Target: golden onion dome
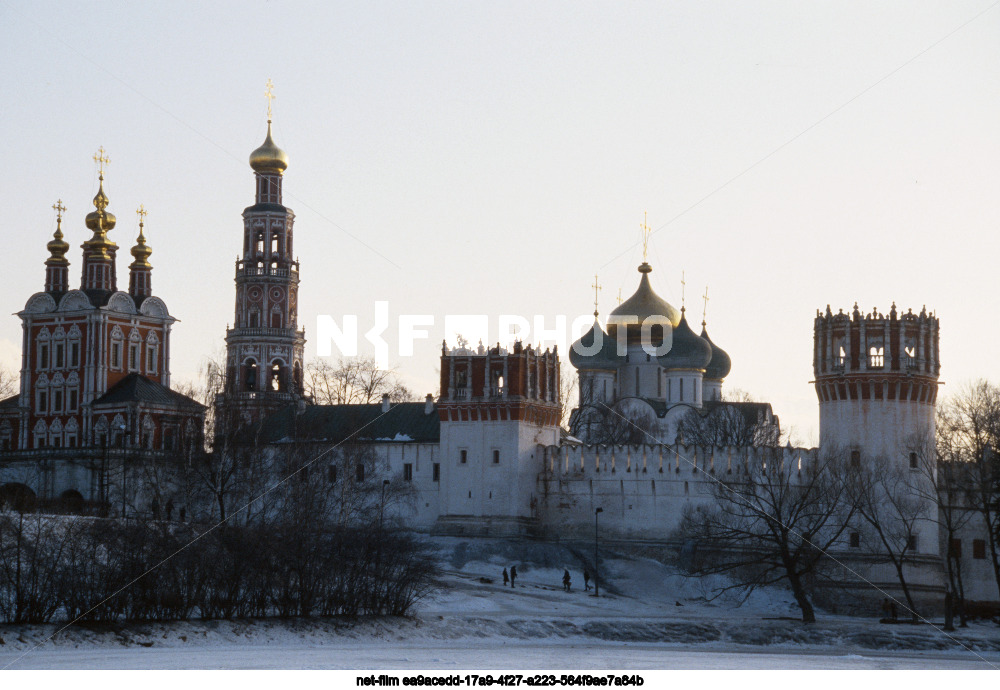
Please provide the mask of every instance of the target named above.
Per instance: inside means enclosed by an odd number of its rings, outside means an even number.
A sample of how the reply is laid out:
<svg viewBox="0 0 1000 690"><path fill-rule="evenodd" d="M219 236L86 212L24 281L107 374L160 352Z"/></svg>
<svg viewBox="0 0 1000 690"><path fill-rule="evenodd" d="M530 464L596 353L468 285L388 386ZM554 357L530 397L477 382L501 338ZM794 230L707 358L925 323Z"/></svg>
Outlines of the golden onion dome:
<svg viewBox="0 0 1000 690"><path fill-rule="evenodd" d="M116 221L116 217L111 213L106 210L109 203L109 200L103 189L103 175L101 175L99 190L92 201L97 210L89 213L86 217L86 226L96 234L102 232L106 232L111 230L115 227Z"/></svg>
<svg viewBox="0 0 1000 690"><path fill-rule="evenodd" d="M50 256L46 262L48 264L67 264L68 262L65 256L71 246L64 240L64 236L61 230L61 225L62 213L65 209L60 201L52 207L58 210L57 221L57 227L54 233L53 239L47 243L46 247L50 253Z"/></svg>
<svg viewBox="0 0 1000 690"><path fill-rule="evenodd" d="M54 239L47 244L47 248L50 252L50 260L65 262L65 255L71 246L63 239L63 234L58 228L54 234Z"/></svg>
<svg viewBox="0 0 1000 690"><path fill-rule="evenodd" d="M258 173L282 173L288 168L288 155L273 142L271 130L271 121L268 120L267 136L263 144L252 152L249 159L250 166Z"/></svg>
<svg viewBox="0 0 1000 690"><path fill-rule="evenodd" d="M140 224L140 231L135 246L133 246L130 252L135 260L131 267L134 268L152 268L148 260L152 253L152 249L147 244L143 232L142 224Z"/></svg>
<svg viewBox="0 0 1000 690"><path fill-rule="evenodd" d="M607 323L609 336L616 337L618 325L626 325L630 342L641 333L643 323L648 327L655 325L662 327L665 337L669 334L672 328L677 327L681 320L681 312L660 297L653 291L648 276L652 269L648 263L644 262L637 268L642 276L638 288L634 294L611 312Z"/></svg>

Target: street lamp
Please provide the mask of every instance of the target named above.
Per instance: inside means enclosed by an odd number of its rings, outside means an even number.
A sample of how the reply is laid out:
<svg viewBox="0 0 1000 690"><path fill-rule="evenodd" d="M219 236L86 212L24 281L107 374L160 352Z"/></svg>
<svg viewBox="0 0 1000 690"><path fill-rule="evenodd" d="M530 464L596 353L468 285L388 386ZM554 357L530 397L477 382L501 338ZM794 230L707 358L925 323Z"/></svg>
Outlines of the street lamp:
<svg viewBox="0 0 1000 690"><path fill-rule="evenodd" d="M599 577L598 554L598 515L604 511L599 506L595 511L595 532L594 549L595 589L595 597L599 596Z"/></svg>

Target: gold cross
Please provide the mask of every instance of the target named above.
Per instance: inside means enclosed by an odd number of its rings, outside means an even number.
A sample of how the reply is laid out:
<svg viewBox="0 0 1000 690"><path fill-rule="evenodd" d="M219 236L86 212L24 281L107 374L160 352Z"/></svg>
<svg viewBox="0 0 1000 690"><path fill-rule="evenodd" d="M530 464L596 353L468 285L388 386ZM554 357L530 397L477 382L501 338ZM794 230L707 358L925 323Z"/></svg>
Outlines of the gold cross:
<svg viewBox="0 0 1000 690"><path fill-rule="evenodd" d="M598 277L595 273L595 283L591 286L595 291L595 319L598 313L598 304L599 298L598 294L602 287L598 283Z"/></svg>
<svg viewBox="0 0 1000 690"><path fill-rule="evenodd" d="M644 210L644 221L640 226L642 234L643 254L643 262L646 263L647 259L648 241L651 231L646 221L647 214Z"/></svg>
<svg viewBox="0 0 1000 690"><path fill-rule="evenodd" d="M272 102L276 97L273 91L274 86L270 78L266 82L265 96L268 102L267 111L267 116L269 123L272 118Z"/></svg>
<svg viewBox="0 0 1000 690"><path fill-rule="evenodd" d="M685 292L686 284L685 277L685 273L682 269L682 277L681 281L682 289L682 310L685 305Z"/></svg>
<svg viewBox="0 0 1000 690"><path fill-rule="evenodd" d="M139 221L140 229L143 227L144 219L148 212L144 209L144 205L141 204L139 208L135 211L139 217Z"/></svg>
<svg viewBox="0 0 1000 690"><path fill-rule="evenodd" d="M110 160L102 146L98 148L98 152L94 154L93 159L99 166L99 174L103 181L103 176L104 166L110 163Z"/></svg>
<svg viewBox="0 0 1000 690"><path fill-rule="evenodd" d="M62 203L61 198L51 207L55 210L57 210L57 222L61 222L62 213L66 211L66 207Z"/></svg>
<svg viewBox="0 0 1000 690"><path fill-rule="evenodd" d="M621 288L619 288L617 299L619 305L621 305L623 300L622 299L621 292Z"/></svg>
<svg viewBox="0 0 1000 690"><path fill-rule="evenodd" d="M705 289L705 293L703 296L704 305L703 310L703 320L702 325L705 326L707 314L707 305L709 300L708 291L708 285Z"/></svg>

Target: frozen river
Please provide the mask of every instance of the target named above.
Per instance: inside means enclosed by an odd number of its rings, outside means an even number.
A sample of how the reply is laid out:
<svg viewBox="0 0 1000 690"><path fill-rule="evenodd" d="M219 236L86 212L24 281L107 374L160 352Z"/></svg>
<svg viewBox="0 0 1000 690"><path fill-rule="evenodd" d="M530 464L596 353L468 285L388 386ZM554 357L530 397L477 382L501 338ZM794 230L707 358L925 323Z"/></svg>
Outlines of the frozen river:
<svg viewBox="0 0 1000 690"><path fill-rule="evenodd" d="M308 646L291 645L190 647L109 649L105 648L34 650L9 668L18 669L333 669L485 671L500 669L561 670L612 669L701 669L969 669L994 670L1000 666L1000 654L982 654L989 664L966 652L910 652L863 654L858 653L747 649L623 644L486 644L474 646L432 645L367 644ZM0 666L7 666L19 655L0 653Z"/></svg>

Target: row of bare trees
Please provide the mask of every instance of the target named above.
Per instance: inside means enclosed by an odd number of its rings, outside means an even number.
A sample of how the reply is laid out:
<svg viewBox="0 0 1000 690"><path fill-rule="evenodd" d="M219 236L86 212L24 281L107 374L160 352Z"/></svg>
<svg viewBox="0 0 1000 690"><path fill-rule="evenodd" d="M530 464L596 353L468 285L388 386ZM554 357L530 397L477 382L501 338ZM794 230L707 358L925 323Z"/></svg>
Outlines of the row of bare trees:
<svg viewBox="0 0 1000 690"><path fill-rule="evenodd" d="M419 541L396 524L393 509L409 499L404 482L376 479L379 460L369 445L335 449L290 443L286 448L242 455L248 466L235 474L228 493L215 496L219 512L205 511L209 518L187 522L153 519L148 511L123 520L78 517L72 518L12 512L0 513L0 621L28 624L53 620L130 621L230 617L386 614L402 615L430 588L432 566ZM165 486L180 479L161 477ZM205 470L188 467L189 475Z"/></svg>
<svg viewBox="0 0 1000 690"><path fill-rule="evenodd" d="M44 623L52 620L106 622L278 616L404 614L429 587L430 563L413 537L394 530L379 531L377 524L333 527L327 523L296 524L290 519L204 530L188 525L88 518L77 519L10 513L0 515L0 623Z"/></svg>
<svg viewBox="0 0 1000 690"><path fill-rule="evenodd" d="M935 524L948 546L946 560L950 589L964 622L965 598L959 549L955 546L962 532L973 520L980 520L1000 593L997 544L1000 539L1000 432L1000 388L980 380L939 406L935 439L914 438L893 457L872 456L850 449L824 448L815 459L803 464L792 454L772 445L762 462L749 463L728 475L711 478L713 500L687 511L676 536L688 545L689 567L696 574L726 574L731 584L718 590L737 589L748 595L755 587L784 581L790 586L806 622L815 621L813 598L818 584L842 584L846 574L864 582L858 561L844 561L853 546L870 561L888 564L895 573L907 610L917 616L910 566L924 554L937 554L939 544L920 544L921 525Z"/></svg>

